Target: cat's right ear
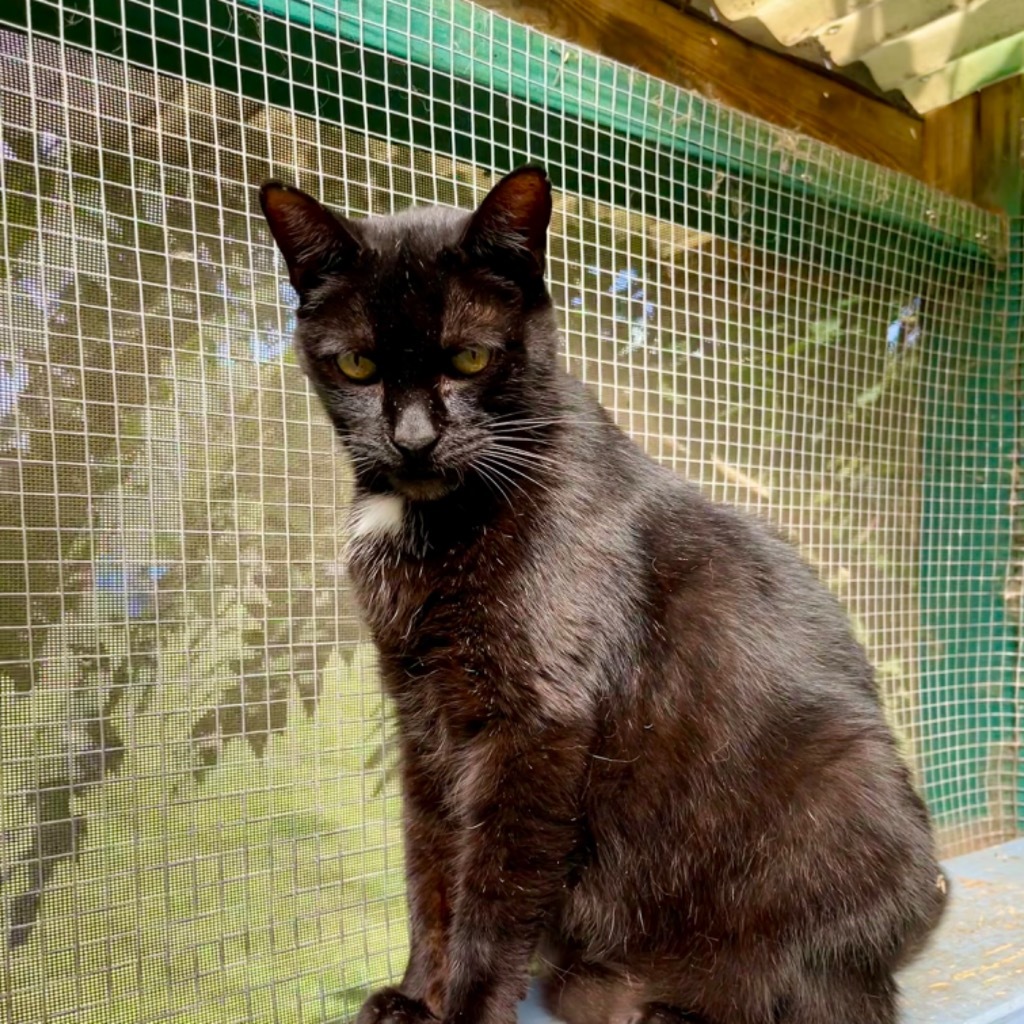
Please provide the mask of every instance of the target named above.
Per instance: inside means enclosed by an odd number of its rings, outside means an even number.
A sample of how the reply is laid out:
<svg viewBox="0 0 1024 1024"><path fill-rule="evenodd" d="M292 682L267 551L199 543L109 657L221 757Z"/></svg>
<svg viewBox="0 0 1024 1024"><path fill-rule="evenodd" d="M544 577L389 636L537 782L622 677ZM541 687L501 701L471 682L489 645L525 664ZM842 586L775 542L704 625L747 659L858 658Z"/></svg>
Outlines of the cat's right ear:
<svg viewBox="0 0 1024 1024"><path fill-rule="evenodd" d="M302 298L331 274L342 272L354 262L360 250L360 243L349 228L337 217L316 200L299 189L273 181L263 185L260 191L260 204L274 239L285 259L293 286Z"/></svg>
<svg viewBox="0 0 1024 1024"><path fill-rule="evenodd" d="M544 170L538 166L526 165L507 174L491 190L469 220L461 242L463 249L477 258L512 271L514 277L532 279L543 278L548 229L552 212L551 184Z"/></svg>

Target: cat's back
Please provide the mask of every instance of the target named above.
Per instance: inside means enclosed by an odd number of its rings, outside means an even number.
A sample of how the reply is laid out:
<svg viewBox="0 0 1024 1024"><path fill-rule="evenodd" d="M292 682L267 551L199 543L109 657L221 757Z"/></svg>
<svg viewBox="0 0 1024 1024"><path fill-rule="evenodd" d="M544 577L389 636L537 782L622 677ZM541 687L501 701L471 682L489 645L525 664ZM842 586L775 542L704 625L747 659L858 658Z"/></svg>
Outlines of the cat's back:
<svg viewBox="0 0 1024 1024"><path fill-rule="evenodd" d="M842 607L798 551L769 524L741 509L711 501L696 485L650 459L610 423L576 442L579 466L568 488L571 500L553 531L562 548L582 549L589 560L609 559L617 584L605 599L630 606L626 624L632 635L646 636L662 656L685 653L688 661L723 664L727 659L756 664L761 675L774 670L783 686L785 680L868 696L875 703L871 668Z"/></svg>
<svg viewBox="0 0 1024 1024"><path fill-rule="evenodd" d="M870 668L865 653L853 634L847 613L794 545L779 535L771 525L741 509L711 501L696 486L669 473L659 473L651 483L640 513L641 548L651 555L647 584L654 611L682 633L702 624L706 641L724 644L766 666L777 662L787 675L840 674L856 685L870 680Z"/></svg>

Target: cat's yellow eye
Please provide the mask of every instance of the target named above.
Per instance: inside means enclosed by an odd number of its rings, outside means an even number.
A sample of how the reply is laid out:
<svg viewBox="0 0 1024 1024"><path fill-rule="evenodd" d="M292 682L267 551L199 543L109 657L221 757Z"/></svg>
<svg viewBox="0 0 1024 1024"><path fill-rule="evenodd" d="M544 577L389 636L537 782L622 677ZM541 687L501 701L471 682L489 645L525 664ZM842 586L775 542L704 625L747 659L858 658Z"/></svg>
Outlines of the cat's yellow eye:
<svg viewBox="0 0 1024 1024"><path fill-rule="evenodd" d="M451 364L458 373L465 375L473 375L479 373L486 368L491 359L491 351L479 346L469 346L458 350L451 356Z"/></svg>
<svg viewBox="0 0 1024 1024"><path fill-rule="evenodd" d="M336 361L339 370L350 380L361 383L366 383L373 379L377 372L377 366L375 362L362 354L349 352L339 356Z"/></svg>

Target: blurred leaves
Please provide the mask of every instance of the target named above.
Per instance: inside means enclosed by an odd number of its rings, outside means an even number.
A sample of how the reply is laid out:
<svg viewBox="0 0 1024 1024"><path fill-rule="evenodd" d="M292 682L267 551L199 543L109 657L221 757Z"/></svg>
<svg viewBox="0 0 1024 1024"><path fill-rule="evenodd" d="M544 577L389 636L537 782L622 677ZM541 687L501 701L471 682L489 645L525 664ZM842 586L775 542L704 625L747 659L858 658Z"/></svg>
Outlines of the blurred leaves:
<svg viewBox="0 0 1024 1024"><path fill-rule="evenodd" d="M328 426L310 422L307 392L288 355L293 299L269 248L251 246L247 190L202 177L184 177L186 203L166 192L170 169L140 159L105 181L93 176L90 153L72 149L71 169L55 159L33 167L29 131L5 124L7 182L18 196L9 212L24 229L0 270L10 286L0 289L0 645L0 669L27 715L4 715L3 742L20 769L14 788L5 787L5 816L29 829L6 871L8 945L21 946L31 937L45 890L59 864L81 854L89 822L76 808L86 792L121 773L131 741L118 723L151 712L154 689L185 679L165 742L179 752L186 745L196 778L204 778L236 740L262 759L272 738L288 729L295 706L308 717L317 711L323 667L340 646L353 651L360 629L339 604L340 560L337 512L348 484ZM236 210L235 229L213 240L196 228L200 209ZM49 140L44 154L57 154L63 140Z"/></svg>

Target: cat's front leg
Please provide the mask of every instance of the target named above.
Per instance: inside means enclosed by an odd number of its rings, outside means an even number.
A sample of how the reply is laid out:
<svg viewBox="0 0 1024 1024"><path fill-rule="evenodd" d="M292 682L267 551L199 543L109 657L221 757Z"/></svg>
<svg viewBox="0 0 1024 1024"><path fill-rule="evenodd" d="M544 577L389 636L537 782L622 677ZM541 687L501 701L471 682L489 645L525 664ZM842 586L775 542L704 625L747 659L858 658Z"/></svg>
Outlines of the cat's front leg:
<svg viewBox="0 0 1024 1024"><path fill-rule="evenodd" d="M410 924L410 954L407 968L400 988L404 994L422 1002L438 1017L443 1013L448 981L448 951L455 850L453 824L444 812L444 796L411 756L405 759L404 777L405 857Z"/></svg>
<svg viewBox="0 0 1024 1024"><path fill-rule="evenodd" d="M450 973L445 1016L445 1024L514 1024L518 1003L526 994L529 965L540 937L568 883L568 859L579 837L578 802L588 757L586 736L570 726L529 728L502 723L482 732L474 742L458 797L462 827L457 864L457 885L449 948Z"/></svg>
<svg viewBox="0 0 1024 1024"><path fill-rule="evenodd" d="M402 743L403 810L410 949L407 969L400 985L387 987L371 995L361 1009L356 1024L422 1024L438 1020L443 1012L448 979L448 939L454 866L453 828L444 811L445 802L443 793L420 763L413 743Z"/></svg>

